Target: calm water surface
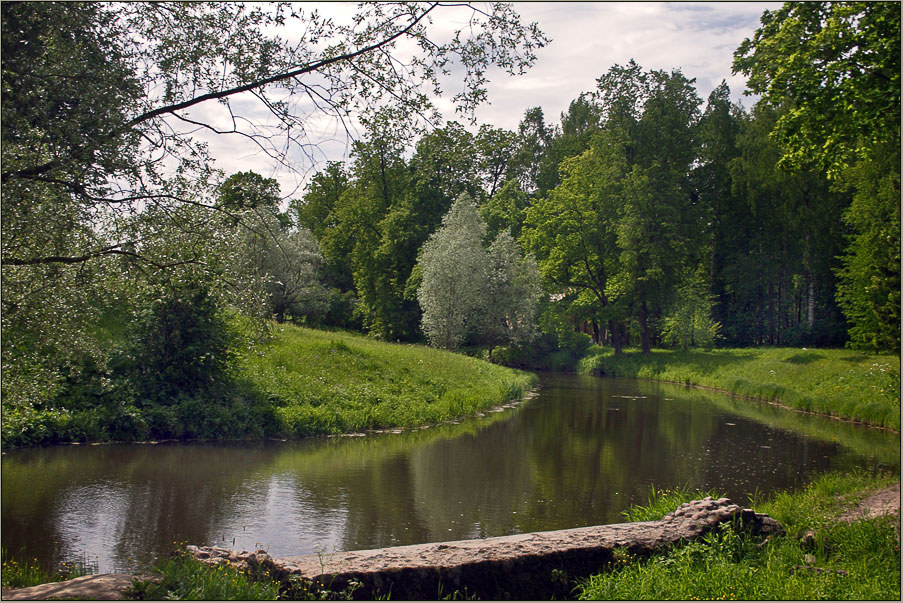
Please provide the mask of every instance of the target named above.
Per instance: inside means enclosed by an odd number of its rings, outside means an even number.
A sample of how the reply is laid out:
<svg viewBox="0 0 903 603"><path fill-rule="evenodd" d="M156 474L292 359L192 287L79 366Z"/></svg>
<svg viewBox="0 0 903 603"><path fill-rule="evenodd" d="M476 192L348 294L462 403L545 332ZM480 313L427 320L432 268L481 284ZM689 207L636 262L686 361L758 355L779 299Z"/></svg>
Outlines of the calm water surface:
<svg viewBox="0 0 903 603"><path fill-rule="evenodd" d="M765 493L802 484L814 473L835 468L878 468L900 473L900 436L676 386L628 380L544 374L540 395L518 407L451 425L403 433L258 444L189 444L68 446L8 452L2 456L2 544L9 552L22 552L50 566L66 560L85 559L101 572L133 570L172 550L174 542L252 549L261 547L278 556L492 536L618 522L629 504L646 502L651 488L717 489L741 503L754 491Z"/></svg>

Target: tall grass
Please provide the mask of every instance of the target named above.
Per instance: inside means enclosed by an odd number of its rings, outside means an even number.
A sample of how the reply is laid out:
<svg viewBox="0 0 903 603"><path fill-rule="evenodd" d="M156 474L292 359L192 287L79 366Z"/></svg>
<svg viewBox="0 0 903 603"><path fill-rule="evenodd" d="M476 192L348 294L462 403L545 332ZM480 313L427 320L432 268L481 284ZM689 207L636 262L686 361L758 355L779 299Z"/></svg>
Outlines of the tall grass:
<svg viewBox="0 0 903 603"><path fill-rule="evenodd" d="M34 586L51 582L58 582L72 579L92 573L91 569L87 563L81 560L61 563L59 567L55 569L46 568L35 558L30 559L20 555L11 555L3 547L0 551L0 563L2 563L2 571L0 571L0 581L3 587L19 588Z"/></svg>
<svg viewBox="0 0 903 603"><path fill-rule="evenodd" d="M649 379L716 388L738 395L779 403L800 410L839 417L900 431L900 358L896 356L864 354L848 350L826 349L764 348L675 351L671 350L656 350L645 356L633 350L616 357L611 350L595 347L580 362L579 371L583 373Z"/></svg>
<svg viewBox="0 0 903 603"><path fill-rule="evenodd" d="M250 351L240 359L240 373L257 390L266 393L284 435L299 436L360 431L377 428L413 427L470 415L521 396L536 382L536 376L465 356L416 345L390 344L347 333L327 332L285 325L279 327L273 340L260 349Z"/></svg>
<svg viewBox="0 0 903 603"><path fill-rule="evenodd" d="M224 564L212 566L200 562L183 551L161 562L154 568L154 573L160 578L158 582L149 581L136 583L130 594L133 599L154 601L171 600L217 600L221 601L262 600L276 600L280 592L280 583L266 575L251 578L245 573L230 565Z"/></svg>
<svg viewBox="0 0 903 603"><path fill-rule="evenodd" d="M863 491L899 481L897 476L871 476L863 474L829 474L818 479L802 491L777 494L771 501L760 501L755 510L769 513L785 527L786 535L761 542L740 533L728 523L702 539L645 559L639 559L626 553L619 554L610 568L580 583L576 591L578 598L590 600L797 600L824 599L849 600L900 600L900 525L898 517L882 517L850 523L837 521L836 516ZM659 504L674 493L655 493L648 505L635 512L645 518L651 518L643 509L655 508L657 514L672 506ZM807 543L799 538L811 529L816 536Z"/></svg>

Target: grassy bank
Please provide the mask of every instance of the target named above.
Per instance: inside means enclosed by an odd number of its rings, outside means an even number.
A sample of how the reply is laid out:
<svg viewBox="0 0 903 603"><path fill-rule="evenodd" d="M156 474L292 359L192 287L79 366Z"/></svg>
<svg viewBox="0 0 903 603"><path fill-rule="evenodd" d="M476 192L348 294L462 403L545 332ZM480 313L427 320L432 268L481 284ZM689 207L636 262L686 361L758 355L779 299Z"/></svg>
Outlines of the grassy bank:
<svg viewBox="0 0 903 603"><path fill-rule="evenodd" d="M259 391L266 392L268 403L273 405L281 433L293 436L349 432L378 428L412 427L469 415L523 395L537 381L535 376L465 356L421 346L384 343L356 335L285 326L279 328L272 342L241 357L239 364L243 377Z"/></svg>
<svg viewBox="0 0 903 603"><path fill-rule="evenodd" d="M534 375L428 347L386 343L347 333L325 332L286 325L275 327L273 339L240 353L230 371L231 379L211 386L200 394L181 393L156 400L143 400L123 380L118 388L99 393L92 390L87 394L75 388L49 406L21 407L3 404L2 448L73 442L139 441L177 439L257 439L271 437L296 437L361 431L370 429L414 427L472 414L522 396L536 381Z"/></svg>
<svg viewBox="0 0 903 603"><path fill-rule="evenodd" d="M616 357L611 350L593 347L579 363L578 370L583 373L659 380L715 388L738 395L779 403L800 410L835 416L900 431L900 360L898 356L864 354L848 350L828 349L762 348L676 351L672 350L656 350L645 356L634 349Z"/></svg>
<svg viewBox="0 0 903 603"><path fill-rule="evenodd" d="M3 547L0 551L0 581L3 587L15 588L28 587L53 582L59 582L69 580L93 573L92 569L83 561L64 562L58 568L49 569L41 565L37 559L29 559L26 555L12 555Z"/></svg>
<svg viewBox="0 0 903 603"><path fill-rule="evenodd" d="M898 482L898 476L878 476L829 474L818 479L802 491L778 494L770 500L758 502L753 507L777 519L787 532L762 543L739 534L729 524L699 541L642 560L622 554L612 567L581 582L576 593L581 600L804 600L824 599L847 600L900 600L900 524L898 515L849 522L838 520L838 516L856 502L863 492ZM631 509L627 514L632 521L660 518L682 502L699 497L699 493L658 492L647 506ZM810 530L815 534L807 543L802 537Z"/></svg>

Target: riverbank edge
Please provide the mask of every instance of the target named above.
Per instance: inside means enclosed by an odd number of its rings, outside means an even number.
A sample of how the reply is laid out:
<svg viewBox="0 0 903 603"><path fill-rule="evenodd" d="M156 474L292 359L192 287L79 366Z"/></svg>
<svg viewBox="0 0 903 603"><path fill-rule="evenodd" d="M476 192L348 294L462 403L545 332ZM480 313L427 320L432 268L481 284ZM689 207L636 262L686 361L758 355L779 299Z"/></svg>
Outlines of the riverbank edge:
<svg viewBox="0 0 903 603"><path fill-rule="evenodd" d="M365 437L370 435L397 434L424 430L449 425L455 425L470 419L480 418L493 413L502 413L506 410L515 408L538 395L540 389L539 385L535 385L520 396L473 413L441 421L403 427L374 429L361 432L350 432L334 434L315 434L296 438L276 437L254 438L223 438L215 439L205 438L183 439L167 439L136 441L63 442L46 445L64 446L109 446L126 444L133 445L159 445L176 443L185 444L199 444L273 442L288 442L323 439ZM9 450L16 450L42 447L43 445L16 447ZM5 448L2 453L8 452Z"/></svg>
<svg viewBox="0 0 903 603"><path fill-rule="evenodd" d="M652 382L665 383L680 386L725 394L735 398L761 403L802 414L822 417L862 427L891 433L899 435L900 431L890 428L842 416L796 408L783 403L778 400L770 400L765 398L732 392L727 389L664 379L658 379L643 377L623 377L612 375L589 373L589 376L615 378L629 378Z"/></svg>
<svg viewBox="0 0 903 603"><path fill-rule="evenodd" d="M457 421L491 411L522 398L538 385L537 374L428 346L377 341L361 335L283 325L272 340L244 355L236 365L237 375L210 401L190 397L167 404L137 404L107 409L101 406L72 410L70 404L39 410L4 407L3 435L0 452L53 445L90 445L131 443L259 441L285 441L313 437L338 437L398 430L415 430ZM279 384L267 379L274 373L289 376ZM354 360L365 360L365 366L356 366ZM351 381L364 387L347 387ZM285 354L296 357L288 363Z"/></svg>
<svg viewBox="0 0 903 603"><path fill-rule="evenodd" d="M701 384L688 379L680 381L667 379L634 375L617 374L617 368L607 373L604 364L584 369L584 364L581 360L573 370L578 374L597 377L616 378L628 378L646 381L664 383L726 394L732 397L766 404L801 414L817 416L872 429L884 431L897 435L902 432L898 429L876 424L868 421L833 413L814 411L796 407L779 399L734 392L727 388ZM773 384L761 383L751 383L751 387L764 388ZM653 366L649 364L642 366Z"/></svg>

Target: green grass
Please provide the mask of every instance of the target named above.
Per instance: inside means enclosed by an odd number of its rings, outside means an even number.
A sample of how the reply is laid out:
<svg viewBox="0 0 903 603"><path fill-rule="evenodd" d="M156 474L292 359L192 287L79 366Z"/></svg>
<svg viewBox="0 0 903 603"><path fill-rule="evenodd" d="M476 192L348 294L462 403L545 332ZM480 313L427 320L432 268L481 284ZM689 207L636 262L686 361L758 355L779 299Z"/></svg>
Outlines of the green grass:
<svg viewBox="0 0 903 603"><path fill-rule="evenodd" d="M76 442L168 440L257 439L269 437L298 437L355 432L381 428L412 428L464 417L521 397L538 379L533 375L462 355L421 346L384 343L363 336L283 325L274 327L274 337L239 354L231 379L202 394L176 396L164 402L140 400L126 390L122 399L99 399L75 404L73 400L58 399L52 408L3 405L2 448Z"/></svg>
<svg viewBox="0 0 903 603"><path fill-rule="evenodd" d="M252 578L247 574L230 565L223 564L212 566L200 562L183 551L157 564L152 572L159 578L159 582L148 581L136 583L130 594L132 598L140 600L234 600L276 600L280 592L280 584L268 575L259 576Z"/></svg>
<svg viewBox="0 0 903 603"><path fill-rule="evenodd" d="M417 345L390 344L347 333L327 332L285 325L276 328L275 337L267 344L244 355L239 362L241 374L258 391L265 392L273 405L282 434L293 437L361 431L379 428L401 428L432 424L472 414L522 396L537 381L534 375L495 365L474 358Z"/></svg>
<svg viewBox="0 0 903 603"><path fill-rule="evenodd" d="M645 357L633 349L620 356L615 356L611 350L595 347L580 361L579 371L583 373L658 380L720 389L737 395L775 402L800 410L838 417L900 431L900 360L899 356L864 354L848 350L828 349L764 348L677 351L673 350L654 350Z"/></svg>
<svg viewBox="0 0 903 603"><path fill-rule="evenodd" d="M53 570L43 567L36 558L29 559L19 556L10 555L4 547L0 552L0 562L2 562L2 571L0 571L0 581L3 587L18 588L34 586L51 582L59 582L90 574L91 572L86 563L79 561L61 563L59 568Z"/></svg>
<svg viewBox="0 0 903 603"><path fill-rule="evenodd" d="M727 524L702 539L645 559L634 557L627 553L619 554L610 568L581 582L576 591L578 598L589 600L799 600L824 599L847 600L900 600L900 525L898 517L884 517L849 523L837 521L837 516L865 491L899 482L898 476L854 474L827 474L800 491L780 493L770 500L755 503L755 510L769 514L783 525L787 534L761 542L741 534L731 525ZM646 507L630 509L627 514L645 519L661 517L685 499L689 493L656 492ZM799 539L810 529L816 534L813 543L807 546Z"/></svg>

